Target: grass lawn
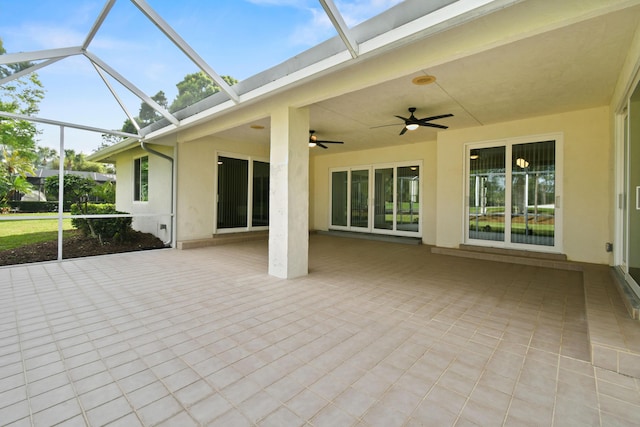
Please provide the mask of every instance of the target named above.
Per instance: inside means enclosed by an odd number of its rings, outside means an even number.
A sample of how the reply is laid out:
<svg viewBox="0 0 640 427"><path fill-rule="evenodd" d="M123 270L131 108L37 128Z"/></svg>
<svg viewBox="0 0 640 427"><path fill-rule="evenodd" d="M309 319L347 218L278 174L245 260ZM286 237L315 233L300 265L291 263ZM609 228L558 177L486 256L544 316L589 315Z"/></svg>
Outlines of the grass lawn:
<svg viewBox="0 0 640 427"><path fill-rule="evenodd" d="M3 220L0 216L0 250L4 250L11 249L25 245L30 244L53 240L57 239L58 222L56 213L41 213L35 214L25 213L23 214L12 214L12 216L35 216L42 217L42 220L14 220L16 221ZM63 219L63 229L66 235L72 228L71 219Z"/></svg>

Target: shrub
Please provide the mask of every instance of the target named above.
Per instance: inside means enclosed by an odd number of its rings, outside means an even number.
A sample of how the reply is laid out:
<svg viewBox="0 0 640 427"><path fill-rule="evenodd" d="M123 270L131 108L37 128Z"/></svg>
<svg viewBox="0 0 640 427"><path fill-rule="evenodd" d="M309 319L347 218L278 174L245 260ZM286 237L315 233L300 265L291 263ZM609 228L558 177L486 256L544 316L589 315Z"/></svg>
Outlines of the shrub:
<svg viewBox="0 0 640 427"><path fill-rule="evenodd" d="M58 202L50 201L11 201L9 203L10 207L16 209L22 213L30 213L53 212L58 212ZM71 203L65 202L63 208L65 212L69 211Z"/></svg>
<svg viewBox="0 0 640 427"><path fill-rule="evenodd" d="M132 217L121 217L117 218L90 218L92 219L76 218L72 218L72 225L79 230L86 236L91 236L98 237L101 242L105 239L113 239L119 241L127 241L131 235L132 229L131 225L132 221ZM113 204L102 204L84 203L82 204L73 204L71 207L71 213L75 215L94 215L117 214L128 214L125 212L118 212Z"/></svg>

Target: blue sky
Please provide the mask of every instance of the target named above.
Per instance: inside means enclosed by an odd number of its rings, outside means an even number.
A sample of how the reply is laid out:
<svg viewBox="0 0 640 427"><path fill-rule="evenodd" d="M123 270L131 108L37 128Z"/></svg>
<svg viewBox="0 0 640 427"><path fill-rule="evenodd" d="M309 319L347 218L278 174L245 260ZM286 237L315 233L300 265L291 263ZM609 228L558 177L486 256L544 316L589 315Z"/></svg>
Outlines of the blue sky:
<svg viewBox="0 0 640 427"><path fill-rule="evenodd" d="M165 19L219 75L229 75L241 80L277 64L335 35L335 31L318 2L310 0L147 0L148 4ZM186 74L197 71L196 66L187 58L128 0L118 0L88 49L150 96L163 89L170 103L178 92L175 86ZM104 5L105 0L0 0L0 36L8 53L33 51L81 45ZM38 71L47 92L39 116L45 118L109 129L119 129L126 117L88 60L78 56L65 59ZM337 0L336 4L348 25L353 26L397 4L402 0ZM101 135L68 129L65 133L65 146L87 153L92 152L101 142ZM43 131L39 144L59 148L59 131L57 127L39 126ZM118 92L131 112L137 116L141 100L116 85Z"/></svg>

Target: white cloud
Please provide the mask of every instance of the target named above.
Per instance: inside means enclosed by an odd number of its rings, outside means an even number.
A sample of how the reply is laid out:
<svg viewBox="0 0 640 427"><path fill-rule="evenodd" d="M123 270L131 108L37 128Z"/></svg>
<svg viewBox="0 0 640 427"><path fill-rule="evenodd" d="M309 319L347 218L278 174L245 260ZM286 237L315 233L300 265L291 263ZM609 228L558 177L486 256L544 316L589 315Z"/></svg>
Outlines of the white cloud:
<svg viewBox="0 0 640 427"><path fill-rule="evenodd" d="M57 26L50 26L39 24L26 24L20 29L20 33L23 37L32 42L40 49L50 49L68 47L81 45L87 34L68 28Z"/></svg>
<svg viewBox="0 0 640 427"><path fill-rule="evenodd" d="M292 45L297 46L314 46L336 34L335 30L331 22L322 9L308 9L311 16L309 21L296 25L292 33L289 38Z"/></svg>
<svg viewBox="0 0 640 427"><path fill-rule="evenodd" d="M311 47L333 36L337 33L323 9L319 6L315 6L306 8L310 16L309 20L296 26L290 37L290 41L292 45L299 45ZM387 10L393 6L404 0L356 0L354 1L336 1L336 5L344 20L348 27L352 27L366 20ZM257 4L286 5L295 3L299 6L301 2L293 0L247 0Z"/></svg>
<svg viewBox="0 0 640 427"><path fill-rule="evenodd" d="M402 2L404 0L358 0L354 1L337 1L336 5L343 17L347 25L351 27L385 11L397 4Z"/></svg>

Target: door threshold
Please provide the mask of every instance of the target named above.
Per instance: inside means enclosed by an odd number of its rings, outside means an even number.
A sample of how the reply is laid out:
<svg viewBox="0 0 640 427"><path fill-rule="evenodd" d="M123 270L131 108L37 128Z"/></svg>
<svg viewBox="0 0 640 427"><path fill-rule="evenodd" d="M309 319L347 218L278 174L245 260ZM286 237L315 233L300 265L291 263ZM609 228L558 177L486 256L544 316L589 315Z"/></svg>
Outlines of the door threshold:
<svg viewBox="0 0 640 427"><path fill-rule="evenodd" d="M418 245L422 244L422 238L418 237L398 236L389 235L373 233L366 233L345 231L333 230L326 231L317 231L317 234L335 236L339 237L354 238L369 240L383 241L387 242L409 244Z"/></svg>

